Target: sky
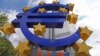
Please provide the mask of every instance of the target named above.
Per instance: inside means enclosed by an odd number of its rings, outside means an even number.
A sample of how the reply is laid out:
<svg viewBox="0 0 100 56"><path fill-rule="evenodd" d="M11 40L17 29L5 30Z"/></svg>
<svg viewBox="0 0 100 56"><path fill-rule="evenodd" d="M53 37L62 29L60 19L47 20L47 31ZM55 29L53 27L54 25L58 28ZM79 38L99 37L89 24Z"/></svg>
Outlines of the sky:
<svg viewBox="0 0 100 56"><path fill-rule="evenodd" d="M99 23L100 25L99 19L100 21L100 15L99 17L100 13L100 0L60 0L60 3L65 4L70 3L74 3L75 5L75 7L73 13L79 14L78 15L79 18L77 23L76 25L77 27L82 26L82 27L86 26L90 27L88 28L94 31L93 32L92 34L86 42L87 44L88 45L94 47L89 51L91 55L92 56L100 56L100 34L99 35L100 31L100 27ZM44 1L48 3L50 3L53 1L51 0L0 0L0 11L5 12L6 12L9 20L8 21L10 22L17 17L15 17L18 13L22 12L22 8L25 6L28 6L33 7L37 5L39 5L37 4L41 1ZM23 41L26 40L26 39L22 33L20 29L16 29L16 31L17 33L12 34L9 39L9 41L10 39L12 43L13 41L13 45L16 44L17 46L18 42L19 41ZM19 40L20 36L22 38ZM14 37L15 36L17 37ZM13 37L15 38L12 38Z"/></svg>
<svg viewBox="0 0 100 56"><path fill-rule="evenodd" d="M2 10L6 10L10 9L20 11L21 12L23 7L27 5L28 1L29 0L0 0L0 9Z"/></svg>

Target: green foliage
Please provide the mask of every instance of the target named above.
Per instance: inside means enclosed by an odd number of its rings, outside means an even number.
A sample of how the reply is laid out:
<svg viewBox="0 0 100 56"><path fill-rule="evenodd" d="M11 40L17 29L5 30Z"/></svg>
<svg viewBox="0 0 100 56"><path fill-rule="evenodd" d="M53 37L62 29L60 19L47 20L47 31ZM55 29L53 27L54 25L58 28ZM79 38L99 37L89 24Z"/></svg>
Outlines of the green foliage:
<svg viewBox="0 0 100 56"><path fill-rule="evenodd" d="M16 50L15 52L14 48L10 42L11 41L9 41L4 38L0 37L0 56L16 56Z"/></svg>
<svg viewBox="0 0 100 56"><path fill-rule="evenodd" d="M1 38L2 34L0 31L0 36Z"/></svg>
<svg viewBox="0 0 100 56"><path fill-rule="evenodd" d="M8 18L7 17L5 13L1 14L0 15L0 24L3 25L6 23L7 23Z"/></svg>

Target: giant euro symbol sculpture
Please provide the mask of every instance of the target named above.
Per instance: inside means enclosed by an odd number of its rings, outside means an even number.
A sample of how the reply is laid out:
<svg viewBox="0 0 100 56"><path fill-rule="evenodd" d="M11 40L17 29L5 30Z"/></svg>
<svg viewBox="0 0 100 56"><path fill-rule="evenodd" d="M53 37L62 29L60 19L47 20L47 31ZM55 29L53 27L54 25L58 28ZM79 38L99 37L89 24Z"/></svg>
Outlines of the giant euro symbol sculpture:
<svg viewBox="0 0 100 56"><path fill-rule="evenodd" d="M66 19L68 16L70 8L69 4L65 5L57 3L55 5L55 3L53 4L41 4L31 9L28 9L30 10L23 12L25 13L19 13L16 17L18 18L14 20L13 19L12 24L15 26L13 27L20 28L21 28L21 30L25 36L30 42L35 43L44 48L48 47L49 48L58 48L64 46L69 46L73 44L80 38L80 33L78 29L76 32L69 36L63 37L65 38L58 39L54 39L54 41L50 41L49 39L45 39L44 37L42 38L30 32L28 28L32 28L33 26L38 24L41 23L41 24L46 26L46 28L63 28L63 24L66 20ZM47 13L47 11L52 11L51 13ZM57 12L53 12L54 11L55 11Z"/></svg>

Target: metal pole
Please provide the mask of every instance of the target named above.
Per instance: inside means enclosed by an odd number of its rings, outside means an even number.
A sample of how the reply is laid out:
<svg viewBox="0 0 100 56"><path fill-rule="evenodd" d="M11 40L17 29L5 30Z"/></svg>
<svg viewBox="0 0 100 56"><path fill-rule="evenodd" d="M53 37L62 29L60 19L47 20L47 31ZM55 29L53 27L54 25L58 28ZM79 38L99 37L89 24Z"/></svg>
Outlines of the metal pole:
<svg viewBox="0 0 100 56"><path fill-rule="evenodd" d="M53 28L49 28L49 38L52 42L55 38L55 29Z"/></svg>

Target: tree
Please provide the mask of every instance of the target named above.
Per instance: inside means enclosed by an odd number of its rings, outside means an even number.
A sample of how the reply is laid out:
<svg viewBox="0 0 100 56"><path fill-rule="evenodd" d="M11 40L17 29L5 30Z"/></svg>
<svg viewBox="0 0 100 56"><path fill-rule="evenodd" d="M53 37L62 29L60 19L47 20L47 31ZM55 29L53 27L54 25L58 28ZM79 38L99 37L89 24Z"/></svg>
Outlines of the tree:
<svg viewBox="0 0 100 56"><path fill-rule="evenodd" d="M11 42L4 38L0 37L0 56L16 56L17 54L17 53L14 49L14 48L11 43Z"/></svg>
<svg viewBox="0 0 100 56"><path fill-rule="evenodd" d="M0 13L0 26L5 25L3 24L7 23L8 18L7 17L6 13L2 13L1 15Z"/></svg>

